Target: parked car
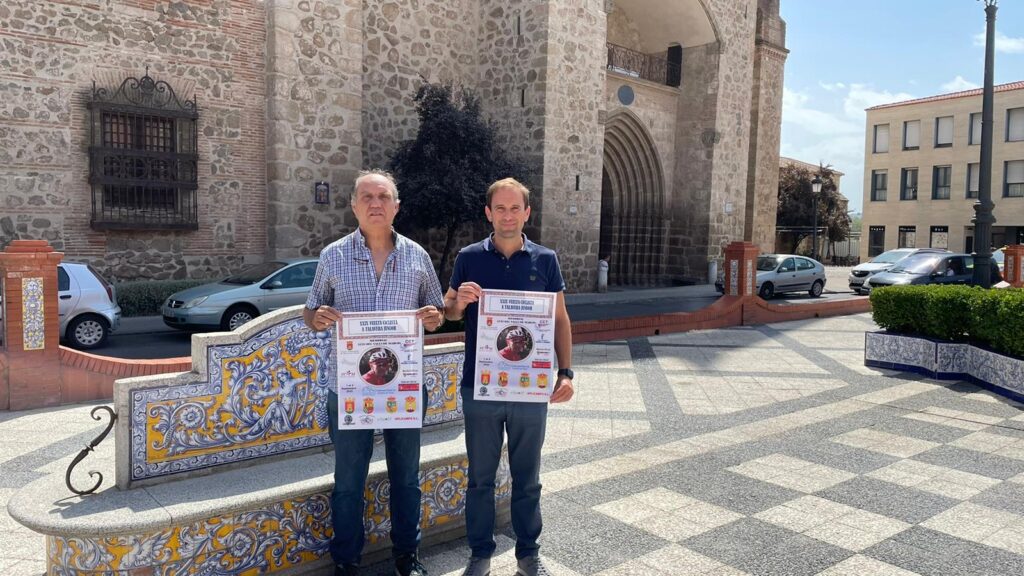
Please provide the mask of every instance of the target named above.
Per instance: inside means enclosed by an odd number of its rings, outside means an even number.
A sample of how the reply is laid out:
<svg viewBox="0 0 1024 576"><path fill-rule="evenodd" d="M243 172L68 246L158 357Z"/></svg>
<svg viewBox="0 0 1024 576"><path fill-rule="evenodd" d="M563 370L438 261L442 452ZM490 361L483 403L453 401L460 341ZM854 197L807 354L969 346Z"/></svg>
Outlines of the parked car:
<svg viewBox="0 0 1024 576"><path fill-rule="evenodd" d="M926 248L899 248L884 252L867 262L857 265L851 270L848 280L850 289L859 294L868 292L863 285L866 280L873 275L890 269L906 257L921 253L949 253L949 250Z"/></svg>
<svg viewBox="0 0 1024 576"><path fill-rule="evenodd" d="M864 286L869 293L876 288L896 285L947 284L970 284L973 278L974 264L973 257L968 254L953 254L929 252L912 255L901 260L889 270L875 274L865 281Z"/></svg>
<svg viewBox="0 0 1024 576"><path fill-rule="evenodd" d="M277 309L304 303L313 281L317 265L317 259L286 259L266 262L249 267L223 280L197 286L172 294L164 303L161 310L165 325L179 329L211 329L232 330L261 315Z"/></svg>
<svg viewBox="0 0 1024 576"><path fill-rule="evenodd" d="M807 291L812 297L819 297L822 293L826 282L824 266L819 262L810 258L796 255L790 255L768 254L759 256L757 260L756 287L758 295L765 299L770 299L776 294ZM719 292L724 293L724 276L721 275L714 285Z"/></svg>

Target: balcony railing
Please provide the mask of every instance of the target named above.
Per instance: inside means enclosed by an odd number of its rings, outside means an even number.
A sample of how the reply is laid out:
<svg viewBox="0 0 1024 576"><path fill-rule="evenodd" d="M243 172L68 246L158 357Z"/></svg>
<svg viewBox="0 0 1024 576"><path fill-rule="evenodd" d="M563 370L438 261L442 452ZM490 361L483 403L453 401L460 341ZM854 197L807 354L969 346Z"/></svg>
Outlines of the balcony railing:
<svg viewBox="0 0 1024 576"><path fill-rule="evenodd" d="M671 62L664 58L644 53L611 43L607 43L607 69L622 74L669 86L679 86L681 77L679 64Z"/></svg>

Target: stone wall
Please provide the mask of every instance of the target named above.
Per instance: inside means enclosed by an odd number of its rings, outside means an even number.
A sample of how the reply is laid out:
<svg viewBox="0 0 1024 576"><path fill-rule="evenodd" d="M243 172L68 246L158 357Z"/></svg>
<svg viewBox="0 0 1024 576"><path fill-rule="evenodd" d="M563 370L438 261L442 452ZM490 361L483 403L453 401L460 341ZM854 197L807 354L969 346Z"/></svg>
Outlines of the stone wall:
<svg viewBox="0 0 1024 576"><path fill-rule="evenodd" d="M72 260L89 261L113 278L205 277L226 273L247 256L261 257L266 246L264 155L264 3L258 0L235 2L216 0L204 3L115 1L78 5L28 0L10 0L0 5L0 185L4 198L0 205L0 247L17 238L45 238ZM91 195L88 183L88 139L86 102L94 79L99 87L116 88L125 77L145 75L147 65L152 78L167 81L182 96L197 96L199 104L199 230L186 232L95 231L90 228Z"/></svg>
<svg viewBox="0 0 1024 576"><path fill-rule="evenodd" d="M364 162L367 167L386 167L398 143L415 138L419 126L412 97L422 81L443 82L475 88L480 10L480 3L476 0L365 0L363 4L364 55L363 62L363 144Z"/></svg>
<svg viewBox="0 0 1024 576"><path fill-rule="evenodd" d="M758 43L755 54L754 79L754 95L751 106L752 132L748 173L748 193L745 212L745 239L759 246L763 253L774 251L778 196L779 174L778 170L782 107L783 71L787 50L765 43Z"/></svg>
<svg viewBox="0 0 1024 576"><path fill-rule="evenodd" d="M596 286L597 251L599 247L602 173L603 127L600 121L604 107L606 50L606 14L604 0L584 0L580 2L553 2L549 16L549 27L545 118L542 241L559 253L563 275L570 291L587 291Z"/></svg>

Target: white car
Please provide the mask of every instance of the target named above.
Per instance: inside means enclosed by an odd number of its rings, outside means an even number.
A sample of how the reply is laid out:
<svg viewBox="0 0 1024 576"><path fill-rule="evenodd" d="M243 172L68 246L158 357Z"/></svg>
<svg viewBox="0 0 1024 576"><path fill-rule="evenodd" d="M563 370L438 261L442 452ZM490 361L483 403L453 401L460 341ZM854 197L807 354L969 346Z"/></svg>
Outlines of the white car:
<svg viewBox="0 0 1024 576"><path fill-rule="evenodd" d="M943 249L921 248L899 248L884 252L869 261L858 265L852 269L848 278L849 287L854 293L865 294L869 292L864 282L876 274L887 271L895 266L898 262L911 255L930 252L935 253L949 253Z"/></svg>

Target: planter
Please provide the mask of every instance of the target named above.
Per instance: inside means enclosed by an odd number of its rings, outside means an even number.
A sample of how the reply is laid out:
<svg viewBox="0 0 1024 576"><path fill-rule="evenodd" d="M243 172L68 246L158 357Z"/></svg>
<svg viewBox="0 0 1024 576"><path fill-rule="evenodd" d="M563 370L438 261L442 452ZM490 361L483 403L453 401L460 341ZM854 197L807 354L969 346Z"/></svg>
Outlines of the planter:
<svg viewBox="0 0 1024 576"><path fill-rule="evenodd" d="M922 337L890 333L880 331L865 333L865 366L919 373L939 380L966 380L1018 401L1024 402L1024 360L998 353L967 343L943 341Z"/></svg>

